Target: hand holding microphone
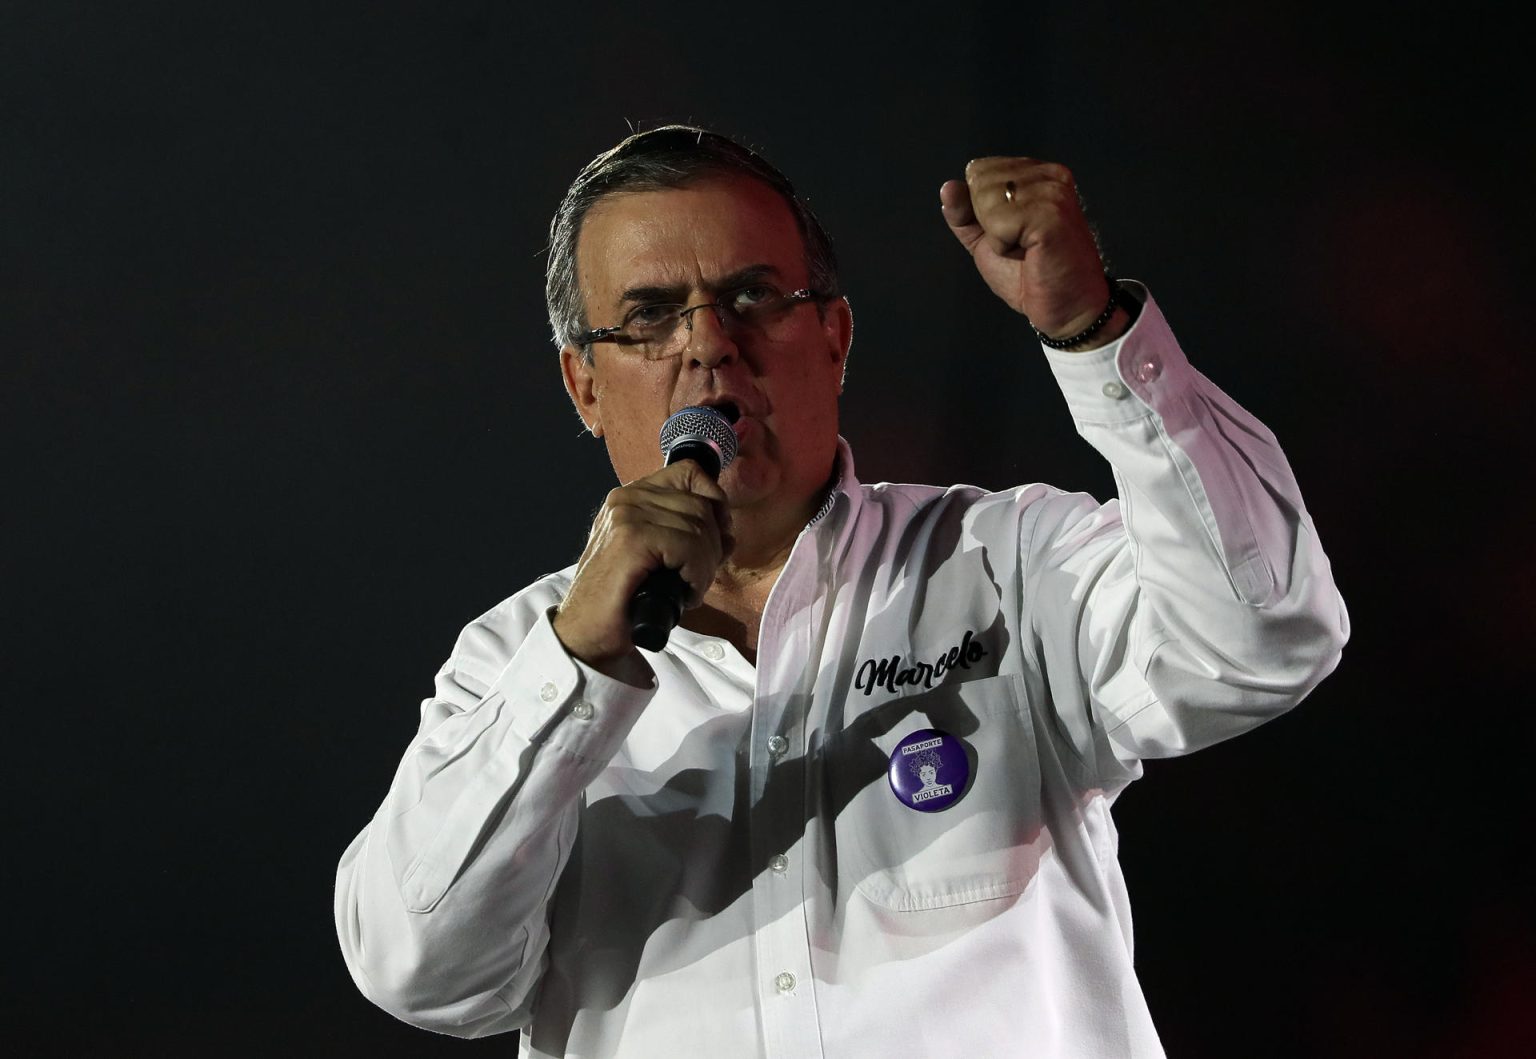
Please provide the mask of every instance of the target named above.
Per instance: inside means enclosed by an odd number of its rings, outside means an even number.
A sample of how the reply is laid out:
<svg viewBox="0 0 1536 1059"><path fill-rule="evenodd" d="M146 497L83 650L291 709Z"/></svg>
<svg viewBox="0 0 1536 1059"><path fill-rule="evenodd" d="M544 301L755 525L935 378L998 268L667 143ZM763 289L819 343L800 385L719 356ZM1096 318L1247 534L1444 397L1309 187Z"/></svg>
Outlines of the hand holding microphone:
<svg viewBox="0 0 1536 1059"><path fill-rule="evenodd" d="M662 430L661 445L666 466L656 473L610 492L597 516L570 589L555 618L555 632L569 653L604 673L637 684L649 683L649 670L634 647L660 651L685 607L701 601L731 544L726 498L715 480L736 455L737 438L727 418L710 407L685 408L668 419Z"/></svg>

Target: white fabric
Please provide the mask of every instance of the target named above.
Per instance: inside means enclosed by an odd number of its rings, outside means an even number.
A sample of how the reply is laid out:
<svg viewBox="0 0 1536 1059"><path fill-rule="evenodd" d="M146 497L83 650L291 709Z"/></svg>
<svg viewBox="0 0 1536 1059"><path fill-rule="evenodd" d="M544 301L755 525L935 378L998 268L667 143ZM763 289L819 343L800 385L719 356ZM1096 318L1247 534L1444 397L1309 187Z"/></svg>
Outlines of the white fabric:
<svg viewBox="0 0 1536 1059"><path fill-rule="evenodd" d="M341 859L334 910L345 959L361 991L394 1015L429 1029L470 1037L524 1027L524 1054L587 1056L960 1056L1113 1057L1163 1054L1133 969L1131 921L1109 807L1147 758L1184 754L1249 729L1293 706L1338 663L1348 619L1286 461L1270 432L1188 365L1151 298L1123 339L1091 353L1045 352L1081 434L1113 464L1120 499L1104 503L1037 484L1005 491L857 483L845 444L835 501L800 536L763 615L755 669L728 642L677 630L664 653L645 655L657 678L649 691L618 684L571 660L553 634L548 613L569 585L570 569L542 579L466 627L443 670L383 805ZM889 753L906 734L928 726L962 737L976 761L968 794L944 812L918 813L897 802L884 778ZM949 651L969 636L985 652L966 665Z"/></svg>

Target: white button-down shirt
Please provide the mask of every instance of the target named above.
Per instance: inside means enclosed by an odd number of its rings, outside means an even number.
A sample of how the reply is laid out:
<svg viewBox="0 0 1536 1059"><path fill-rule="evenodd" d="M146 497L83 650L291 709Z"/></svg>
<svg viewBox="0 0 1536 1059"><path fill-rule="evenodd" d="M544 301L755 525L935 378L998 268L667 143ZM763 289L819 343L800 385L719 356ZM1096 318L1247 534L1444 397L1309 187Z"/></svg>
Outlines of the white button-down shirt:
<svg viewBox="0 0 1536 1059"><path fill-rule="evenodd" d="M646 655L656 681L644 691L610 680L569 658L552 632L549 613L570 584L571 570L543 578L465 628L422 708L420 728L379 811L341 858L335 914L345 960L363 993L409 1023L464 1036L524 1028L523 1053L541 1056L962 1056L1113 1057L1163 1054L1133 969L1131 922L1109 807L1147 758L1183 754L1249 729L1291 707L1338 663L1348 619L1287 463L1270 432L1188 365L1152 300L1123 339L1090 353L1045 352L1081 434L1112 463L1120 497L1105 504L1038 484L1003 491L857 483L845 444L835 494L797 541L763 614L755 668L727 642L677 629L664 652ZM918 812L898 801L886 779L889 756L906 735L928 727L958 738L972 765L964 795L942 812Z"/></svg>

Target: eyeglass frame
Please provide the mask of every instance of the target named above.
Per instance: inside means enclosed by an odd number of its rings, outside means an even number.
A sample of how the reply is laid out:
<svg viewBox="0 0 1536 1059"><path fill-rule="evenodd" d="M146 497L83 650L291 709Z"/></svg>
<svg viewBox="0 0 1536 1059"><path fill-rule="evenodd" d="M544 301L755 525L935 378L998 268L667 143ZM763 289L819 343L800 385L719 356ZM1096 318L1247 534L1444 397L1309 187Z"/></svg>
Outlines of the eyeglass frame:
<svg viewBox="0 0 1536 1059"><path fill-rule="evenodd" d="M585 348L596 342L613 341L621 345L627 344L640 345L643 340L635 339L623 333L628 325L622 324L594 329L574 337L578 346ZM702 309L709 308L716 310L717 319L725 326L726 317L734 315L734 311L727 307L721 299L716 301L681 307L677 315L691 335L693 328L692 318L694 313ZM809 288L801 288L783 295L785 310L806 302L822 303L833 300L836 296L824 294ZM733 290L726 292L726 297L737 292ZM669 338L677 334L675 329Z"/></svg>

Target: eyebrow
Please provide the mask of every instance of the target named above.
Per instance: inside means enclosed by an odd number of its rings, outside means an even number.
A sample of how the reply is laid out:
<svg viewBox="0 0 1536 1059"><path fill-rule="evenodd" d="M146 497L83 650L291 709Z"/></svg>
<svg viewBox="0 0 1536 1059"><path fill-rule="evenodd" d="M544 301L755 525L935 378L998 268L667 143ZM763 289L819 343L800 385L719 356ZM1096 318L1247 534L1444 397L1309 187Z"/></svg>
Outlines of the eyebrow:
<svg viewBox="0 0 1536 1059"><path fill-rule="evenodd" d="M689 292L689 288L681 285L668 286L651 285L630 287L624 290L620 298L620 305L632 303L682 303ZM713 292L718 292L734 290L768 277L778 278L782 275L776 267L768 264L753 264L706 284L706 290Z"/></svg>

